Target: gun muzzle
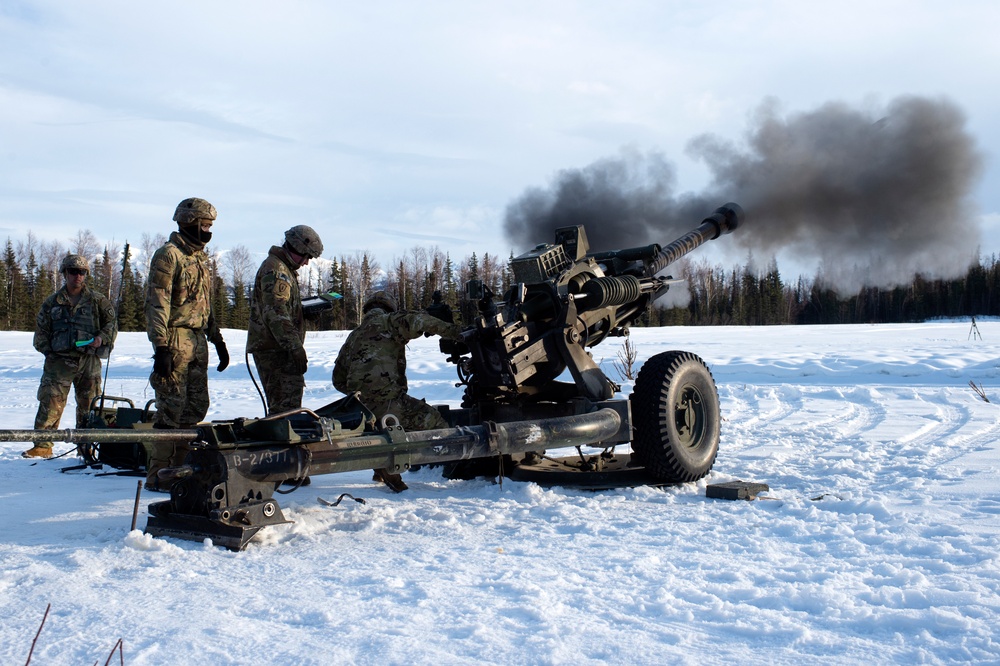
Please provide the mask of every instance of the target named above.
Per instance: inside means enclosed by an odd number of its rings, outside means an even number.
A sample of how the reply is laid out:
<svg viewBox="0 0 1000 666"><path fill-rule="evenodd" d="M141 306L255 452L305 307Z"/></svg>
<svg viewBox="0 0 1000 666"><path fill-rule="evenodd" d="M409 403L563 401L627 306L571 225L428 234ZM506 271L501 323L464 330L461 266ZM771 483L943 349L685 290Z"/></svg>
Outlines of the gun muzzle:
<svg viewBox="0 0 1000 666"><path fill-rule="evenodd" d="M721 235L730 233L738 228L743 221L745 215L742 207L735 203L730 202L714 210L712 214L702 222L704 223L712 223L718 230L716 234L711 240L713 240Z"/></svg>
<svg viewBox="0 0 1000 666"><path fill-rule="evenodd" d="M651 277L709 240L713 240L724 234L730 233L740 226L744 218L744 212L738 204L730 202L716 209L710 216L706 218L698 228L689 232L661 249L654 259L646 266L645 275Z"/></svg>

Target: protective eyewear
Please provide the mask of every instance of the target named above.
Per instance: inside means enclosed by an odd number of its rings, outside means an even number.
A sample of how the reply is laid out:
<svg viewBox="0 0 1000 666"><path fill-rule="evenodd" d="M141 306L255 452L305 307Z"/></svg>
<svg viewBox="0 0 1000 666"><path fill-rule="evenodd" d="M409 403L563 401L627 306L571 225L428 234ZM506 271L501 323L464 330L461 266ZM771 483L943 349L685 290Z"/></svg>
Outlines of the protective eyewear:
<svg viewBox="0 0 1000 666"><path fill-rule="evenodd" d="M75 268L67 268L66 271L68 274L76 276L83 276L87 275L89 271L85 269Z"/></svg>

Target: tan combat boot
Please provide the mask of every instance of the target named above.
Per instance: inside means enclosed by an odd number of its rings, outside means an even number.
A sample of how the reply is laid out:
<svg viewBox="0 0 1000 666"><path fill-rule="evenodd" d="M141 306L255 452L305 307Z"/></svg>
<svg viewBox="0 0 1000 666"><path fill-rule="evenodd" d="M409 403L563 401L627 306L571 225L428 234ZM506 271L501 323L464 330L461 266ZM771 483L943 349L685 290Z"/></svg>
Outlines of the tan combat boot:
<svg viewBox="0 0 1000 666"><path fill-rule="evenodd" d="M27 458L52 458L52 447L37 446L37 445L26 451L22 452L22 457Z"/></svg>

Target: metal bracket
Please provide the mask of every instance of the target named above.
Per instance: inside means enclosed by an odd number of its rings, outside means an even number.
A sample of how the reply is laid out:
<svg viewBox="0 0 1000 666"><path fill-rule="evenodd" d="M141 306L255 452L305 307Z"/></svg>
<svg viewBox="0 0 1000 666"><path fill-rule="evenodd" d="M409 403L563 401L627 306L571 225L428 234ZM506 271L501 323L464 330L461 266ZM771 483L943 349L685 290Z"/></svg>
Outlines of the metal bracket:
<svg viewBox="0 0 1000 666"><path fill-rule="evenodd" d="M380 424L392 444L402 444L406 443L406 433L397 416L393 414L386 414L380 419ZM409 450L404 448L398 451L394 449L391 454L390 461L390 469L396 473L400 473L409 469L411 465L411 454Z"/></svg>

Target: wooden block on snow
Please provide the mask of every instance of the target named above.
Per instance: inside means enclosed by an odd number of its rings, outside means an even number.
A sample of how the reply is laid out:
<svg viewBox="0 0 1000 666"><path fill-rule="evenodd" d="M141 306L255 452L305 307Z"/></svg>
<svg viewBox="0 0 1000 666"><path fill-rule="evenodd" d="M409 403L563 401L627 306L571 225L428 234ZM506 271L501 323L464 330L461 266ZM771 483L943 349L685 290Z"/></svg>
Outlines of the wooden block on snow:
<svg viewBox="0 0 1000 666"><path fill-rule="evenodd" d="M768 484L740 481L733 481L719 484L711 484L706 486L706 497L711 498L734 500L754 500L758 494L769 490Z"/></svg>

